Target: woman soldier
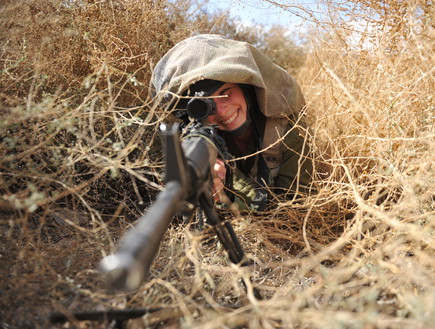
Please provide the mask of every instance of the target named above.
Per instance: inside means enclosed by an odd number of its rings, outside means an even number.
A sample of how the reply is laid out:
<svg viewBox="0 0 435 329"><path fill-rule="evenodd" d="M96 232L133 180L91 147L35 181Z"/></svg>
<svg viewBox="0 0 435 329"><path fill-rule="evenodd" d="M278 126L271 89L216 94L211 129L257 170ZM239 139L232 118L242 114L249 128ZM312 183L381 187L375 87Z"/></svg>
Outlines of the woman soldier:
<svg viewBox="0 0 435 329"><path fill-rule="evenodd" d="M230 154L237 158L233 179L233 191L236 196L235 201L241 209L264 210L270 198L271 192L283 194L287 197L298 197L309 192L313 174L313 163L302 117L305 101L297 82L283 69L273 63L260 51L248 43L233 40L217 35L198 35L179 42L161 58L153 71L152 84L158 102L166 102L177 109L175 114L186 122L189 121L187 109L191 99L199 96L213 102L214 112L203 120L217 126L219 134L224 138ZM223 188L226 171L224 163L219 159L214 167L216 175L214 181L216 193Z"/></svg>

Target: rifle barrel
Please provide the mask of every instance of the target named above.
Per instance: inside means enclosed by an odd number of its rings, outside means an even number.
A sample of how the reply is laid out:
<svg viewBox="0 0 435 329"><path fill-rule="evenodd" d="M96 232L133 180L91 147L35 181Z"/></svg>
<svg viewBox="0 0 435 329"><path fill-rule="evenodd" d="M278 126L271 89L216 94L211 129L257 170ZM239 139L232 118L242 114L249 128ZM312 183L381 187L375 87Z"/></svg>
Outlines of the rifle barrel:
<svg viewBox="0 0 435 329"><path fill-rule="evenodd" d="M158 251L163 236L174 216L180 203L183 199L183 188L179 182L175 181L171 181L166 184L165 190L161 192L146 214L140 217L137 225L127 233L120 243L117 253L104 258L100 265L102 271L106 273L111 288L119 290L133 290L138 288L146 275L153 260Z"/></svg>

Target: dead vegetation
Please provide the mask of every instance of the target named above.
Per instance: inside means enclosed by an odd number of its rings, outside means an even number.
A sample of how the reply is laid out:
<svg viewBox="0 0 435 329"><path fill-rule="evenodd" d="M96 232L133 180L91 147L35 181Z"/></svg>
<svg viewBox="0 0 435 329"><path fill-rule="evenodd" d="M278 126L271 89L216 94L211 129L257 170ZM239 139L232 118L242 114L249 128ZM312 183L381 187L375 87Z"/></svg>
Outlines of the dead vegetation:
<svg viewBox="0 0 435 329"><path fill-rule="evenodd" d="M324 1L323 16L315 20L308 9L299 12L314 24L306 50L296 48L275 29L268 38L267 30L241 29L226 15L209 15L185 0L174 7L164 1L29 0L25 1L4 1L0 8L1 25L0 124L0 222L2 234L0 238L0 328L46 328L48 313L115 308L165 307L157 319L151 316L129 322L130 328L410 328L432 328L435 321L434 260L434 98L434 5L424 0L392 1ZM162 110L151 106L147 85L152 66L167 49L195 31L214 31L258 44L298 77L310 107L308 111L318 161L332 170L330 175L316 182L319 192L297 203L280 202L273 212L261 215L245 214L234 216L233 225L254 265L250 269L234 267L217 243L204 244L200 234L183 223L170 227L149 278L137 292L129 295L107 292L96 267L102 256L114 251L118 238L146 208L161 188L161 148L156 127L162 120L170 120ZM241 277L250 277L266 298L258 302L249 288L246 294L240 283ZM76 328L112 327L107 323L77 322L71 319ZM296 57L301 66L291 67L285 53ZM287 42L288 49L276 49Z"/></svg>

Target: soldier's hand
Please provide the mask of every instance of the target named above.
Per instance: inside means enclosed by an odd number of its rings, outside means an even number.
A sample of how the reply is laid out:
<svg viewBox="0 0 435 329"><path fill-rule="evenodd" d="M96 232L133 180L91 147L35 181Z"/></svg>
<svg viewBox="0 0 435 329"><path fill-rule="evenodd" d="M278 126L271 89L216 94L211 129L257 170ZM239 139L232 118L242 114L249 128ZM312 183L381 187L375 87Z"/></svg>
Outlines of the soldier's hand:
<svg viewBox="0 0 435 329"><path fill-rule="evenodd" d="M213 181L214 185L213 190L213 195L215 202L219 201L223 201L221 199L221 193L222 193L225 186L224 184L226 175L226 168L224 163L222 159L217 159L217 160L213 168L214 170L214 177Z"/></svg>

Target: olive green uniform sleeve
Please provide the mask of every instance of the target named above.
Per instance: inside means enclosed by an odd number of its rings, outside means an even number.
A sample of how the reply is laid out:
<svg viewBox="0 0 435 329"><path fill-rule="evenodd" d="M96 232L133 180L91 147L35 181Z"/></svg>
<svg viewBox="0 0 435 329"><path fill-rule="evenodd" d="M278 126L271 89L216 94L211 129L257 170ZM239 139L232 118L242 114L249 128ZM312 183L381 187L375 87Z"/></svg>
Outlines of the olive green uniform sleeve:
<svg viewBox="0 0 435 329"><path fill-rule="evenodd" d="M313 173L313 162L309 145L302 132L296 129L292 129L286 136L283 141L281 146L282 158L278 173L275 178L270 177L267 185L276 193L283 195L287 197L292 197L296 194L305 194L311 191L310 182L311 184ZM233 174L233 185L235 197L234 201L238 206L240 210L255 209L255 201L262 189L255 180L236 169Z"/></svg>
<svg viewBox="0 0 435 329"><path fill-rule="evenodd" d="M274 180L274 186L277 192L281 192L293 195L298 192L306 193L310 192L310 185L313 175L313 161L308 141L304 137L304 133L297 129L292 129L284 139L281 147L282 157L280 168L278 174Z"/></svg>

